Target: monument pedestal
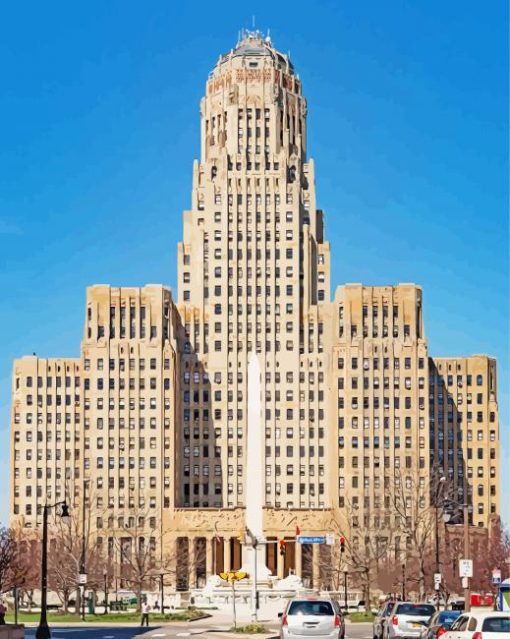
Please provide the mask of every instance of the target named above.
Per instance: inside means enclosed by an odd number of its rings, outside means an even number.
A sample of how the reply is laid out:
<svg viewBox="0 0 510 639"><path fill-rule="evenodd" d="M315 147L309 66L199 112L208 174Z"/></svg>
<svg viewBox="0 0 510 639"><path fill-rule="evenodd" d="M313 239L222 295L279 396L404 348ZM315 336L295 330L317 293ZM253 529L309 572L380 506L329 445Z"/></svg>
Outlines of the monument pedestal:
<svg viewBox="0 0 510 639"><path fill-rule="evenodd" d="M268 584L272 573L267 567L265 562L266 550L265 545L260 544L255 550L252 546L247 545L243 546L242 558L243 558L241 571L248 573L250 583L253 583L256 578L256 584L264 585Z"/></svg>

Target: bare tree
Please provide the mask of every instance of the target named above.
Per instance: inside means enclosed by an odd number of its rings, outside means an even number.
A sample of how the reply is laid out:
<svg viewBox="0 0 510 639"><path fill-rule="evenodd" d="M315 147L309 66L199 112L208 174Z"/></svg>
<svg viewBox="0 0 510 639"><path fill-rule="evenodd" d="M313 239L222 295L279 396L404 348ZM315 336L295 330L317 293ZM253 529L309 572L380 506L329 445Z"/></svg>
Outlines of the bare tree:
<svg viewBox="0 0 510 639"><path fill-rule="evenodd" d="M23 529L15 530L16 539L18 546L18 559L17 564L20 578L17 585L18 585L23 596L26 596L29 612L33 604L34 591L39 589L41 584L41 577L40 573L41 567L41 541L38 534L31 533L30 536L24 536Z"/></svg>
<svg viewBox="0 0 510 639"><path fill-rule="evenodd" d="M418 585L419 597L422 598L426 595L427 577L431 572L431 560L434 541L435 519L436 515L435 508L430 499L431 489L431 481L424 478L417 478L413 472L403 476L399 469L395 469L394 481L390 491L391 498L395 519L395 523L405 540L405 550L403 554L406 567L407 580L410 582L415 581Z"/></svg>
<svg viewBox="0 0 510 639"><path fill-rule="evenodd" d="M170 574L174 569L175 564L169 554L158 553L157 548L162 549L164 535L155 528L150 529L148 534L146 523L148 519L144 514L129 518L128 523L123 529L121 533L112 538L113 546L110 550L115 550L118 566L118 575L122 581L130 586L137 596L137 610L140 611L141 607L143 590L151 585L158 576L160 570L164 570L165 574Z"/></svg>
<svg viewBox="0 0 510 639"><path fill-rule="evenodd" d="M321 580L330 583L335 590L341 590L345 571L348 572L349 585L360 588L367 603L371 600L371 592L374 587L380 587L384 574L383 568L391 558L394 552L396 535L397 531L388 510L383 507L379 507L371 512L365 514L361 522L356 505L348 501L344 511L344 517L340 520L332 518L330 522L330 528L336 535L345 537L345 552L342 553L339 545L334 545L328 557L326 554L320 564Z"/></svg>
<svg viewBox="0 0 510 639"><path fill-rule="evenodd" d="M100 548L94 542L90 528L91 510L87 509L85 523L78 510L74 510L68 523L57 517L50 536L49 563L48 576L50 587L56 591L66 612L71 593L76 591L76 613L79 609L81 601L79 583L79 575L83 567L87 575L87 585L93 590L100 588L103 582L103 568L105 564L105 559ZM81 566L84 559L85 565Z"/></svg>
<svg viewBox="0 0 510 639"><path fill-rule="evenodd" d="M0 528L0 593L3 593L13 588L17 583L20 577L19 572L18 560L19 556L19 548L14 531L9 528Z"/></svg>

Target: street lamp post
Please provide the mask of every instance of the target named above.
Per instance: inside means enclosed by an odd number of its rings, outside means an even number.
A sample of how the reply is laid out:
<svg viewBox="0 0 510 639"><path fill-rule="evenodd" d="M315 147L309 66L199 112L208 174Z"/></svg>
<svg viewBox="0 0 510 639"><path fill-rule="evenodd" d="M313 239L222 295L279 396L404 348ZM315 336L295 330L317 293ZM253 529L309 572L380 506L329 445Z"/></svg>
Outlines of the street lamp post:
<svg viewBox="0 0 510 639"><path fill-rule="evenodd" d="M165 572L163 567L162 567L159 572L160 582L160 586L161 606L161 614L164 614L164 578Z"/></svg>
<svg viewBox="0 0 510 639"><path fill-rule="evenodd" d="M465 502L463 506L463 519L464 547L464 558L468 558L470 554L469 531L469 508L467 496L467 489L465 495ZM464 577L464 612L470 612L470 586L468 577Z"/></svg>
<svg viewBox="0 0 510 639"><path fill-rule="evenodd" d="M84 480L83 485L82 514L82 543L80 561L80 573L79 580L81 592L81 617L84 622L85 620L85 587L87 582L86 571L86 527L85 523L86 515L86 496L88 484Z"/></svg>
<svg viewBox="0 0 510 639"><path fill-rule="evenodd" d="M105 600L104 607L104 613L102 614L107 614L108 608L108 583L107 585L108 572L106 568L103 570L104 584L104 596Z"/></svg>
<svg viewBox="0 0 510 639"><path fill-rule="evenodd" d="M402 601L405 601L406 599L406 564L402 563L401 569L402 567Z"/></svg>
<svg viewBox="0 0 510 639"><path fill-rule="evenodd" d="M438 479L437 483L435 499L435 567L436 575L440 575L440 553L439 534L439 518L438 514L439 508L439 500L442 486L446 480L446 477L442 476ZM440 580L439 582L435 580L434 587L436 591L436 607L438 611L440 608L440 598L439 594L440 586Z"/></svg>
<svg viewBox="0 0 510 639"><path fill-rule="evenodd" d="M344 607L346 614L348 610L347 595L347 583L348 571L344 569Z"/></svg>
<svg viewBox="0 0 510 639"><path fill-rule="evenodd" d="M35 635L36 639L50 639L51 633L47 621L47 553L48 531L48 513L50 509L60 507L60 517L66 521L69 517L69 509L66 502L57 502L56 504L50 505L47 504L43 506L43 523L42 546L41 571L41 605L40 622Z"/></svg>

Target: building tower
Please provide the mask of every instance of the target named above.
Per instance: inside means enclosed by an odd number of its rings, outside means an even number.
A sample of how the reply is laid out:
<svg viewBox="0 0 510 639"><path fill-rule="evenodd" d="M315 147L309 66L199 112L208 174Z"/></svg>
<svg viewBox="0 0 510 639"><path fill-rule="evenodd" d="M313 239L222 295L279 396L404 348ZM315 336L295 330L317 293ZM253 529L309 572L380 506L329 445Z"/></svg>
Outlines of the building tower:
<svg viewBox="0 0 510 639"><path fill-rule="evenodd" d="M248 353L254 350L259 356L262 370L267 459L266 478L266 505L274 507L321 507L325 505L324 324L321 311L329 301L329 244L324 240L323 213L316 208L313 164L306 156L306 101L290 58L274 49L269 39L257 33L244 33L236 47L219 59L208 80L201 104L201 159L193 167L192 208L184 213L184 238L178 249L178 308L182 323L180 338L182 357L182 423L177 503L182 506L244 506L245 478Z"/></svg>

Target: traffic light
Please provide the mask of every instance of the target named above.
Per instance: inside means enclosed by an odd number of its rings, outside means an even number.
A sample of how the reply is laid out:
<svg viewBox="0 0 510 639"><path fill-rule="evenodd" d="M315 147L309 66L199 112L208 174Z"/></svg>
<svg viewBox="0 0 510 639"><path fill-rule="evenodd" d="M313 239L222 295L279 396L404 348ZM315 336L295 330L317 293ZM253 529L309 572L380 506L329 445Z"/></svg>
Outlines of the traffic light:
<svg viewBox="0 0 510 639"><path fill-rule="evenodd" d="M343 553L345 552L345 540L346 542L344 535L340 536L340 552Z"/></svg>
<svg viewBox="0 0 510 639"><path fill-rule="evenodd" d="M286 553L286 542L284 539L280 539L279 542L279 549L280 555L284 557Z"/></svg>

